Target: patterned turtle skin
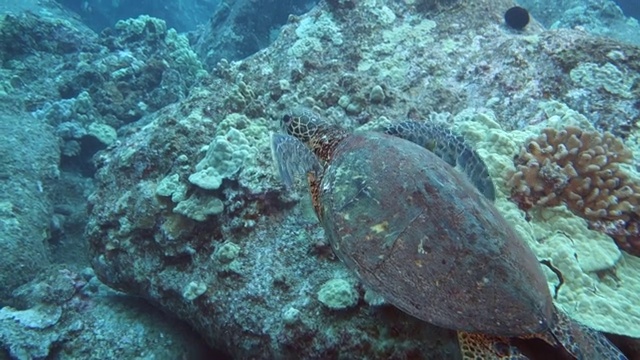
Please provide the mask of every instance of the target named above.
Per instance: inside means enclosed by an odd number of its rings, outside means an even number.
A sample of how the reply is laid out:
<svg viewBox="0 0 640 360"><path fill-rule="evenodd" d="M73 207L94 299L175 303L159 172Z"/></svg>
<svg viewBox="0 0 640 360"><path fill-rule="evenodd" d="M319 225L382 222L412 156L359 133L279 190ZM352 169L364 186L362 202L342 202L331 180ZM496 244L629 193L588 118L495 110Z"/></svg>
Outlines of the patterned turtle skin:
<svg viewBox="0 0 640 360"><path fill-rule="evenodd" d="M491 203L495 193L485 165L477 154L459 137L440 127L418 122L407 122L375 132L352 133L326 123L316 114L306 109L297 109L282 118L286 134L272 134L272 154L283 182L290 188L296 175L307 174L315 210L335 253L369 287L384 297L387 302L415 317L433 324L458 331L464 359L512 359L527 358L509 343L512 337L539 337L556 347L562 347L575 358L581 358L581 349L589 349L591 354L600 354L602 359L624 359L623 355L598 333L584 329L555 310L545 278L534 254ZM460 165L461 173L450 165Z"/></svg>

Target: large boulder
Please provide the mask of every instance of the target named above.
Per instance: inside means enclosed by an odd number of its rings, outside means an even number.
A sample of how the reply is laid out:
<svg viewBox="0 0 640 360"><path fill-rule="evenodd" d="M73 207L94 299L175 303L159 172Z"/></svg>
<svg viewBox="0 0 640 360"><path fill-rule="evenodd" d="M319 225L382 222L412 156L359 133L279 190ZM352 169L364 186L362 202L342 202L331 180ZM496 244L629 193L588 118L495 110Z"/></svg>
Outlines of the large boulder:
<svg viewBox="0 0 640 360"><path fill-rule="evenodd" d="M454 333L418 321L383 303L334 257L312 211L303 185L300 196L286 192L273 173L269 147L269 131L276 131L284 110L301 105L318 108L328 119L364 129L397 119L413 118L452 121L452 114L483 131L469 132L471 142L502 146L509 162L519 147L510 131L544 121L547 113L558 117L560 107L540 109L550 98L581 105L580 111L593 117L590 126L609 129L623 136L629 135L626 125L638 115L626 93L599 92L600 85L578 81L570 72L584 70L584 63L610 64L623 73L637 72L639 48L593 38L581 31L545 31L534 20L523 32L510 29L503 24L503 13L514 4L509 1L402 1L381 6L375 1L327 1L303 16L292 16L272 45L245 60L234 62L220 61L209 78L190 90L188 98L157 113L148 124L131 127L130 136L97 157L97 188L89 201L90 221L87 227L93 266L100 279L114 288L145 298L190 323L213 347L223 349L236 358L458 358ZM596 297L585 284L623 296L627 292L594 273L581 272L577 278L567 277L557 300L563 309L576 309ZM591 307L592 325L611 332L613 322L626 322L628 330L639 330L625 319L640 319L640 314L601 315ZM526 225L516 227L533 247L545 243L530 232L523 213L516 212L506 218ZM565 250L551 258L562 266L578 267L578 259ZM492 175L503 188L509 164L492 167ZM627 112L630 117L610 117L599 105ZM484 151L480 154L493 164L495 156ZM550 287L557 284L557 276L549 274ZM628 259L629 273L639 265ZM621 302L611 306L626 310L629 306ZM584 100L598 97L598 107ZM502 188L499 203L508 203Z"/></svg>
<svg viewBox="0 0 640 360"><path fill-rule="evenodd" d="M221 2L206 24L200 27L194 35L194 48L208 69L215 67L222 58L231 61L240 60L270 45L275 39L281 26L285 24L290 14L298 15L309 10L318 0L311 0L297 1L291 0L239 0L231 2Z"/></svg>
<svg viewBox="0 0 640 360"><path fill-rule="evenodd" d="M35 275L49 264L47 241L53 212L53 208L46 191L55 181L58 176L57 167L60 155L58 142L51 127L25 113L8 110L6 104L0 110L0 195L0 252L2 256L0 263L0 306L9 302L11 292L17 287L33 279Z"/></svg>

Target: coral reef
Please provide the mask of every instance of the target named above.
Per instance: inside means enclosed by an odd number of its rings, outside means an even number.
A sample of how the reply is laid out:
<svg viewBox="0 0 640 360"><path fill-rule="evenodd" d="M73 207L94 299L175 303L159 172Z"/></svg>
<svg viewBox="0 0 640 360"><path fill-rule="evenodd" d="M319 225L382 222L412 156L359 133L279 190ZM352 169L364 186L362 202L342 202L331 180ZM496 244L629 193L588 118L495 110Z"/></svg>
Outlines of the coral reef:
<svg viewBox="0 0 640 360"><path fill-rule="evenodd" d="M570 126L562 129L545 128L537 138L529 140L515 160L517 170L509 181L512 191L511 198L518 203L521 208L527 210L534 206L555 206L564 204L573 212L587 220L592 228L597 229L613 237L620 248L632 254L640 256L640 186L637 180L629 175L620 165L632 161L632 152L625 147L621 139L608 132L602 134L594 131L584 131L577 127Z"/></svg>
<svg viewBox="0 0 640 360"><path fill-rule="evenodd" d="M552 97L562 98L577 86L569 71L599 56L607 57L612 41L594 43L587 33L572 30L544 31L534 20L518 34L503 25L503 15L512 1L455 1L455 11L428 12L430 1L388 2L381 6L377 1L346 1L324 2L304 16L291 16L272 45L240 61L219 61L210 76L191 89L185 99L150 116L147 121L97 157L96 190L89 201L90 217L86 235L91 245L92 263L100 279L114 288L149 299L163 309L189 322L213 347L224 349L237 358L329 358L341 356L380 358L454 358L458 355L449 333L417 322L389 306L372 306L361 300L368 291L355 281L358 301L350 307L336 311L324 305L316 296L328 279L351 279L344 266L327 255L322 234L305 193L287 193L275 178L266 141L270 131L277 131L283 111L299 105L318 108L329 120L350 128L409 119L430 119L432 113L490 112L502 135L494 128L481 133L491 145L510 143L506 166L513 166L512 157L517 150L510 131L538 121L539 105ZM590 326L626 334L638 334L637 313L603 315L598 296L583 288L585 283L600 286L617 301L623 297L615 287L593 278L580 267L607 269L620 258L620 252L609 238L601 236L614 254L602 261L572 262L572 244L566 240L557 258L564 260L577 282L565 286L559 297L565 306L573 309L579 301ZM636 65L631 61L638 48L616 44L629 60L610 60L622 74L633 72ZM241 164L213 162L214 158L236 151L246 160ZM585 237L591 235L583 222L573 221L574 231ZM619 107L624 97L612 92L607 107ZM513 202L497 198L515 208L519 228L528 226ZM225 152L214 156L209 150L226 143L237 146L225 146ZM234 258L228 262L218 256L231 248ZM560 248L556 246L538 256L546 258ZM629 307L623 301L611 305L615 310ZM199 54L210 52L205 40ZM532 243L538 242L534 235L527 233ZM599 86L592 96L602 95ZM487 151L480 156L496 157ZM555 285L557 277L547 279Z"/></svg>
<svg viewBox="0 0 640 360"><path fill-rule="evenodd" d="M114 358L225 358L223 354L211 354L199 337L183 324L165 317L146 302L109 289L86 268L81 274L68 269L78 265L80 269L89 267L88 244L83 236L87 220L86 199L93 188L92 170L86 171L93 155L100 149L117 144L116 127L121 128L118 119L100 112L99 108L108 108L100 94L107 87L128 94L130 102L121 106L122 113L143 110L154 111L155 104L147 107L140 100L151 90L145 80L136 83L126 76L147 78L160 76L167 97L156 92L151 102L163 107L174 101L191 86L201 68L184 37L168 29L163 42L152 44L144 41L145 33L139 34L137 40L119 42L130 52L123 62L108 61L125 53L124 49L115 50L116 56L101 43L110 39L110 35L99 36L62 9L55 0L0 1L0 223L0 248L3 258L0 264L0 358L27 359L54 357L95 359ZM154 53L157 60L172 68L162 73L146 73L152 67L136 68Z"/></svg>
<svg viewBox="0 0 640 360"><path fill-rule="evenodd" d="M579 29L546 31L533 19L521 33L506 28L502 17L513 1L406 0L393 2L340 0L325 1L306 15L280 16L281 29L264 13L254 0L228 2L198 34L187 40L158 19L143 17L124 21L98 35L76 23L52 19L44 5L54 0L0 1L0 10L11 4L31 4L32 15L17 13L0 19L0 107L18 112L22 129L51 125L46 137L33 133L48 144L50 159L42 162L23 157L1 164L0 220L12 226L19 220L40 230L31 239L42 240L53 261L85 261L89 256L98 278L109 286L143 298L190 324L213 348L223 349L236 358L406 358L456 359L459 355L454 334L408 317L364 288L331 253L306 195L285 192L273 174L267 138L285 109L301 105L316 108L330 119L347 127L365 129L407 118L481 124L469 138L489 161L498 161L492 175L502 188L496 202L541 258L552 260L567 278L557 297L558 305L582 322L599 330L640 337L640 310L628 294L637 294L640 259L621 252L609 237L587 228L587 222L562 207L543 208L541 217L527 222L522 211L505 198L504 171L511 168L519 145L549 119L567 117L540 110L540 104L555 98L586 115L596 127L622 136L630 133L639 116L637 79L640 49L608 39L598 39ZM24 285L33 291L48 288L87 312L62 312L61 319L48 329L28 329L22 321L33 316L53 323L60 311L40 311L41 304L12 303L0 313L0 346L7 351L32 351L33 356L46 356L50 344L73 358L120 357L192 358L189 353L151 354L149 349L179 351L174 333L163 330L161 335L130 324L121 308L134 308L136 324L149 316L120 292L106 295L127 301L104 302L80 282L99 283L95 276L66 274ZM334 309L319 299L320 289L332 278L348 281L346 308ZM43 206L18 206L30 195ZM67 319L84 321L84 328L76 332ZM49 179L48 171L63 170L59 179ZM24 210L45 209L31 219ZM7 240L19 235L9 226ZM14 247L24 255L33 249ZM112 337L128 340L114 345ZM13 134L11 125L0 134ZM615 277L600 274L616 270ZM41 194L37 179L43 177Z"/></svg>
<svg viewBox="0 0 640 360"><path fill-rule="evenodd" d="M587 220L573 213L564 205L552 207L538 207L526 212L520 209L516 203L508 199L512 191L507 182L517 170L514 161L524 143L540 135L544 128L561 129L569 125L594 130L587 118L557 101L541 101L537 115L541 120L521 130L505 131L496 117L488 108L479 113L472 108L454 116L455 127L469 139L473 139L478 149L479 154L483 155L496 182L497 198L495 204L534 251L539 259L549 260L563 276L564 282L555 295L554 303L579 322L601 331L640 338L640 328L636 326L640 318L640 308L636 307L637 297L628 295L637 293L640 283L637 273L640 268L640 258L621 251L610 236L589 228ZM558 285L558 276L549 270L547 277L549 285L554 287Z"/></svg>

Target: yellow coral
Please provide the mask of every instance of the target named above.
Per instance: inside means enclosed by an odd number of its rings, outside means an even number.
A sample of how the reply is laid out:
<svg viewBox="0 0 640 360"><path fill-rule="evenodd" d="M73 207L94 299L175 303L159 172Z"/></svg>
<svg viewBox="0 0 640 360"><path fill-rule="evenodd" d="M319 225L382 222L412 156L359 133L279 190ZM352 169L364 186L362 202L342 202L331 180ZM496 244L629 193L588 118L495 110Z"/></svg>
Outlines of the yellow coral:
<svg viewBox="0 0 640 360"><path fill-rule="evenodd" d="M634 255L640 255L640 185L621 168L619 164L631 162L632 154L619 139L609 132L603 133L583 131L576 127L567 127L561 130L550 128L543 129L542 134L536 138L529 140L515 160L516 170L508 182L512 190L511 197L521 208L527 210L534 206L553 206L564 204L573 212L589 221L590 226L613 237L620 248Z"/></svg>

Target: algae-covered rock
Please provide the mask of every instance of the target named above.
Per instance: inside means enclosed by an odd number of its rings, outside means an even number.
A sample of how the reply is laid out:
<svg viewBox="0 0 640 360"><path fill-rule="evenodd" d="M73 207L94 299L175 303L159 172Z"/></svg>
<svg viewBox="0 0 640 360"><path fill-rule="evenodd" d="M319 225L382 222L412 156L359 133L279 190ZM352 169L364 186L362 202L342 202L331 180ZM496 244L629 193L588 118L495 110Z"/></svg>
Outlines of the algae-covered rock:
<svg viewBox="0 0 640 360"><path fill-rule="evenodd" d="M122 357L134 358L143 354L150 357L168 359L184 356L195 359L216 357L199 340L197 335L184 324L151 307L141 299L128 298L100 283L89 268L77 272L72 268L58 266L43 271L32 281L16 290L14 300L16 307L5 306L0 309L0 346L5 354L15 359L47 358L63 352L71 356L91 360ZM128 346L121 347L124 338Z"/></svg>
<svg viewBox="0 0 640 360"><path fill-rule="evenodd" d="M277 34L278 28L287 22L289 14L300 14L309 10L318 0L307 0L295 2L272 0L266 0L258 2L244 0L220 4L210 18L208 23L198 35L194 47L208 69L215 67L223 58L232 61L244 58L260 50L269 45Z"/></svg>
<svg viewBox="0 0 640 360"><path fill-rule="evenodd" d="M0 110L0 189L0 252L2 256L0 263L0 305L8 303L12 291L17 287L33 279L36 274L46 268L50 263L47 241L50 236L49 226L53 213L51 201L45 190L58 176L57 164L60 160L60 150L52 128L35 120L27 114L16 112L8 113Z"/></svg>
<svg viewBox="0 0 640 360"><path fill-rule="evenodd" d="M627 98L603 91L590 92L598 104L574 96L582 94L569 72L586 61L611 51L612 41L596 41L583 32L572 30L546 31L533 20L524 33L514 33L502 25L503 13L513 4L508 1L388 1L383 9L378 1L327 1L302 17L291 17L271 46L243 60L206 62L212 67L219 63L211 77L194 87L178 104L146 118L147 122L102 155L96 175L97 189L90 202L91 220L87 230L94 265L100 278L111 286L148 299L190 323L213 347L224 349L237 358L268 357L307 359L320 357L389 358L460 358L453 333L418 321L368 295L366 301L354 301L353 291L346 291L349 307L337 312L318 301L318 292L327 279L351 279L342 263L335 258L314 218L305 211L311 208L306 191L286 192L274 174L269 147L269 133L277 131L286 111L300 105L313 107L331 122L350 128L375 129L377 124L405 120L442 121L462 132L488 164L498 191L497 204L542 260L549 258L567 275L558 295L558 305L575 318L601 330L620 331L612 322L620 320L631 334L633 314L625 319L619 316L630 305L619 300L628 295L632 280L625 280L618 291L612 279L601 272L615 262L618 277L631 275L637 265L624 256L618 260L606 238L591 238L586 246L576 247L559 232L567 232L574 241L590 237L580 221L559 221L564 215L558 211L551 223L535 217L531 223L507 199L506 175L513 167L513 156L538 124L574 120L602 129L604 125L623 130L621 119L612 122L608 110L595 120L596 107L622 108L631 120L636 115ZM181 202L198 198L195 210L211 201L224 206L219 214L178 213ZM622 74L638 71L635 62L609 59ZM234 250L233 244L241 249L227 264L215 255L220 249ZM201 39L197 52L210 60L220 56ZM384 99L380 104L370 100L374 85L383 89ZM614 43L631 60L638 50L625 44ZM600 247L605 257L586 256L590 246ZM614 299L605 307L593 293L594 284L605 300ZM558 279L550 271L546 275L552 290ZM354 280L350 285L356 293L362 287ZM202 288L205 283L207 290L190 301Z"/></svg>
<svg viewBox="0 0 640 360"><path fill-rule="evenodd" d="M186 199L179 202L172 211L183 215L197 221L205 221L208 216L220 214L224 209L224 203L217 197L194 193Z"/></svg>

